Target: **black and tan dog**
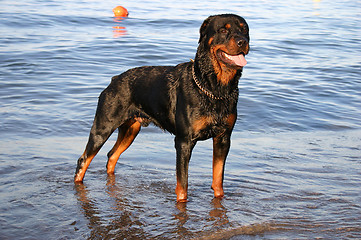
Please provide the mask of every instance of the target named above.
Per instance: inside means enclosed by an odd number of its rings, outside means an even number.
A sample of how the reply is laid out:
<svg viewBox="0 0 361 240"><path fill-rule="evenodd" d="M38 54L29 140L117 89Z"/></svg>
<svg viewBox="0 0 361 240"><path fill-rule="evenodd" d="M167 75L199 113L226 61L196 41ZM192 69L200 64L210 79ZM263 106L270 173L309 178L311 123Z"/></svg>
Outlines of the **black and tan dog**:
<svg viewBox="0 0 361 240"><path fill-rule="evenodd" d="M188 167L192 151L197 141L213 138L213 180L212 187L215 197L220 197L224 195L223 187L224 165L230 146L230 137L237 117L238 83L243 68L247 63L244 56L249 53L249 30L246 21L241 17L231 14L224 14L209 17L204 21L200 29L200 38L195 60L174 66L148 66L131 69L113 78L109 86L101 93L94 121L86 148L83 154L79 159L75 175L75 182L82 182L87 168L94 157L113 132L118 128L119 132L117 140L114 146L108 154L107 173L113 174L118 158L131 144L139 132L141 127L153 123L175 135L177 187L176 185L177 202L187 202L188 174Z"/></svg>

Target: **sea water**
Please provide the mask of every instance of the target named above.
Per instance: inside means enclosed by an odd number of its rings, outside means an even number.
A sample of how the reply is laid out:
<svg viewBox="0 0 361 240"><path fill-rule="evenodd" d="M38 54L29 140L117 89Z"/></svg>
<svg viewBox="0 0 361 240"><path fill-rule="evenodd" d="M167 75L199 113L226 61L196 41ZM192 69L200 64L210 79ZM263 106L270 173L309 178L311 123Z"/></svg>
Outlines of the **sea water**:
<svg viewBox="0 0 361 240"><path fill-rule="evenodd" d="M137 1L85 1L1 0L0 7L0 239L353 239L361 239L361 29L360 1L319 0L281 1ZM175 154L173 136L152 126L143 129L133 144L120 158L114 176L107 176L105 168L106 156L117 136L112 136L91 164L84 180L84 185L76 186L73 182L77 159L83 152L95 112L99 94L109 83L112 76L119 74L130 68L145 65L175 65L195 57L200 25L207 16L220 13L234 13L245 17L250 27L251 47L239 86L238 118L232 137L232 143L226 166L223 199L214 199L210 187L212 179L212 140L199 142L192 153L189 176L189 203L177 204L175 200ZM112 9L121 3L131 13L126 19L113 18Z"/></svg>

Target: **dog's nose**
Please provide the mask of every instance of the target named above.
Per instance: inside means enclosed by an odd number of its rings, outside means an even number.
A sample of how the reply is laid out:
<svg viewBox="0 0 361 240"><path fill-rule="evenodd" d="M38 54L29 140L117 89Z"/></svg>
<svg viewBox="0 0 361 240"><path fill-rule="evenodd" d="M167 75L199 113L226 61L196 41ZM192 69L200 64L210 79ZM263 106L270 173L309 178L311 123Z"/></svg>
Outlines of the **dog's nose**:
<svg viewBox="0 0 361 240"><path fill-rule="evenodd" d="M241 37L238 37L235 39L238 46L241 47L245 45L246 43L247 45L247 40L246 39Z"/></svg>

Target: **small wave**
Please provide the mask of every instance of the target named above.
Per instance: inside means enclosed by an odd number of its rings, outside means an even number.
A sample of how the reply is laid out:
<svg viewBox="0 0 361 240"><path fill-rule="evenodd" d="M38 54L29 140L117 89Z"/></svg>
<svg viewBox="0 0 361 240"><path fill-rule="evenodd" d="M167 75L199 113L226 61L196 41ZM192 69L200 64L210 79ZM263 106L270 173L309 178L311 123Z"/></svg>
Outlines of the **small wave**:
<svg viewBox="0 0 361 240"><path fill-rule="evenodd" d="M196 238L196 239L205 240L229 239L237 236L248 235L262 235L266 233L277 229L277 228L278 227L271 223L267 222L263 223L257 223L243 226L235 228L229 229L223 229L216 232L210 233L205 233L205 234L201 236Z"/></svg>

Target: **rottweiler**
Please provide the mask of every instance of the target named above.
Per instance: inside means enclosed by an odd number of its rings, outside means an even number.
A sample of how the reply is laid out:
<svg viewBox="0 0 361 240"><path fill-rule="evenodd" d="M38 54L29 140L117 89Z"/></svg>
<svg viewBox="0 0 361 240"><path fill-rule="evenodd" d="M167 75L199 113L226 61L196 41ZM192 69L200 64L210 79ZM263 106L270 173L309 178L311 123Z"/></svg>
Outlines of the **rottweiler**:
<svg viewBox="0 0 361 240"><path fill-rule="evenodd" d="M214 196L220 198L224 196L223 183L225 161L230 148L230 136L237 118L238 84L243 68L246 64L245 55L249 53L249 28L244 18L234 14L222 14L208 17L201 26L197 51L194 60L173 66L145 66L131 69L111 79L111 83L100 95L94 120L85 151L78 160L74 179L75 183L81 183L88 167L94 157L113 132L118 128L118 136L115 144L108 154L107 173L113 175L118 158L132 143L142 127L147 126L151 123L175 135L176 161L176 193L178 202L187 202L188 168L192 151L197 141L213 138L213 181L211 186L214 192Z"/></svg>

